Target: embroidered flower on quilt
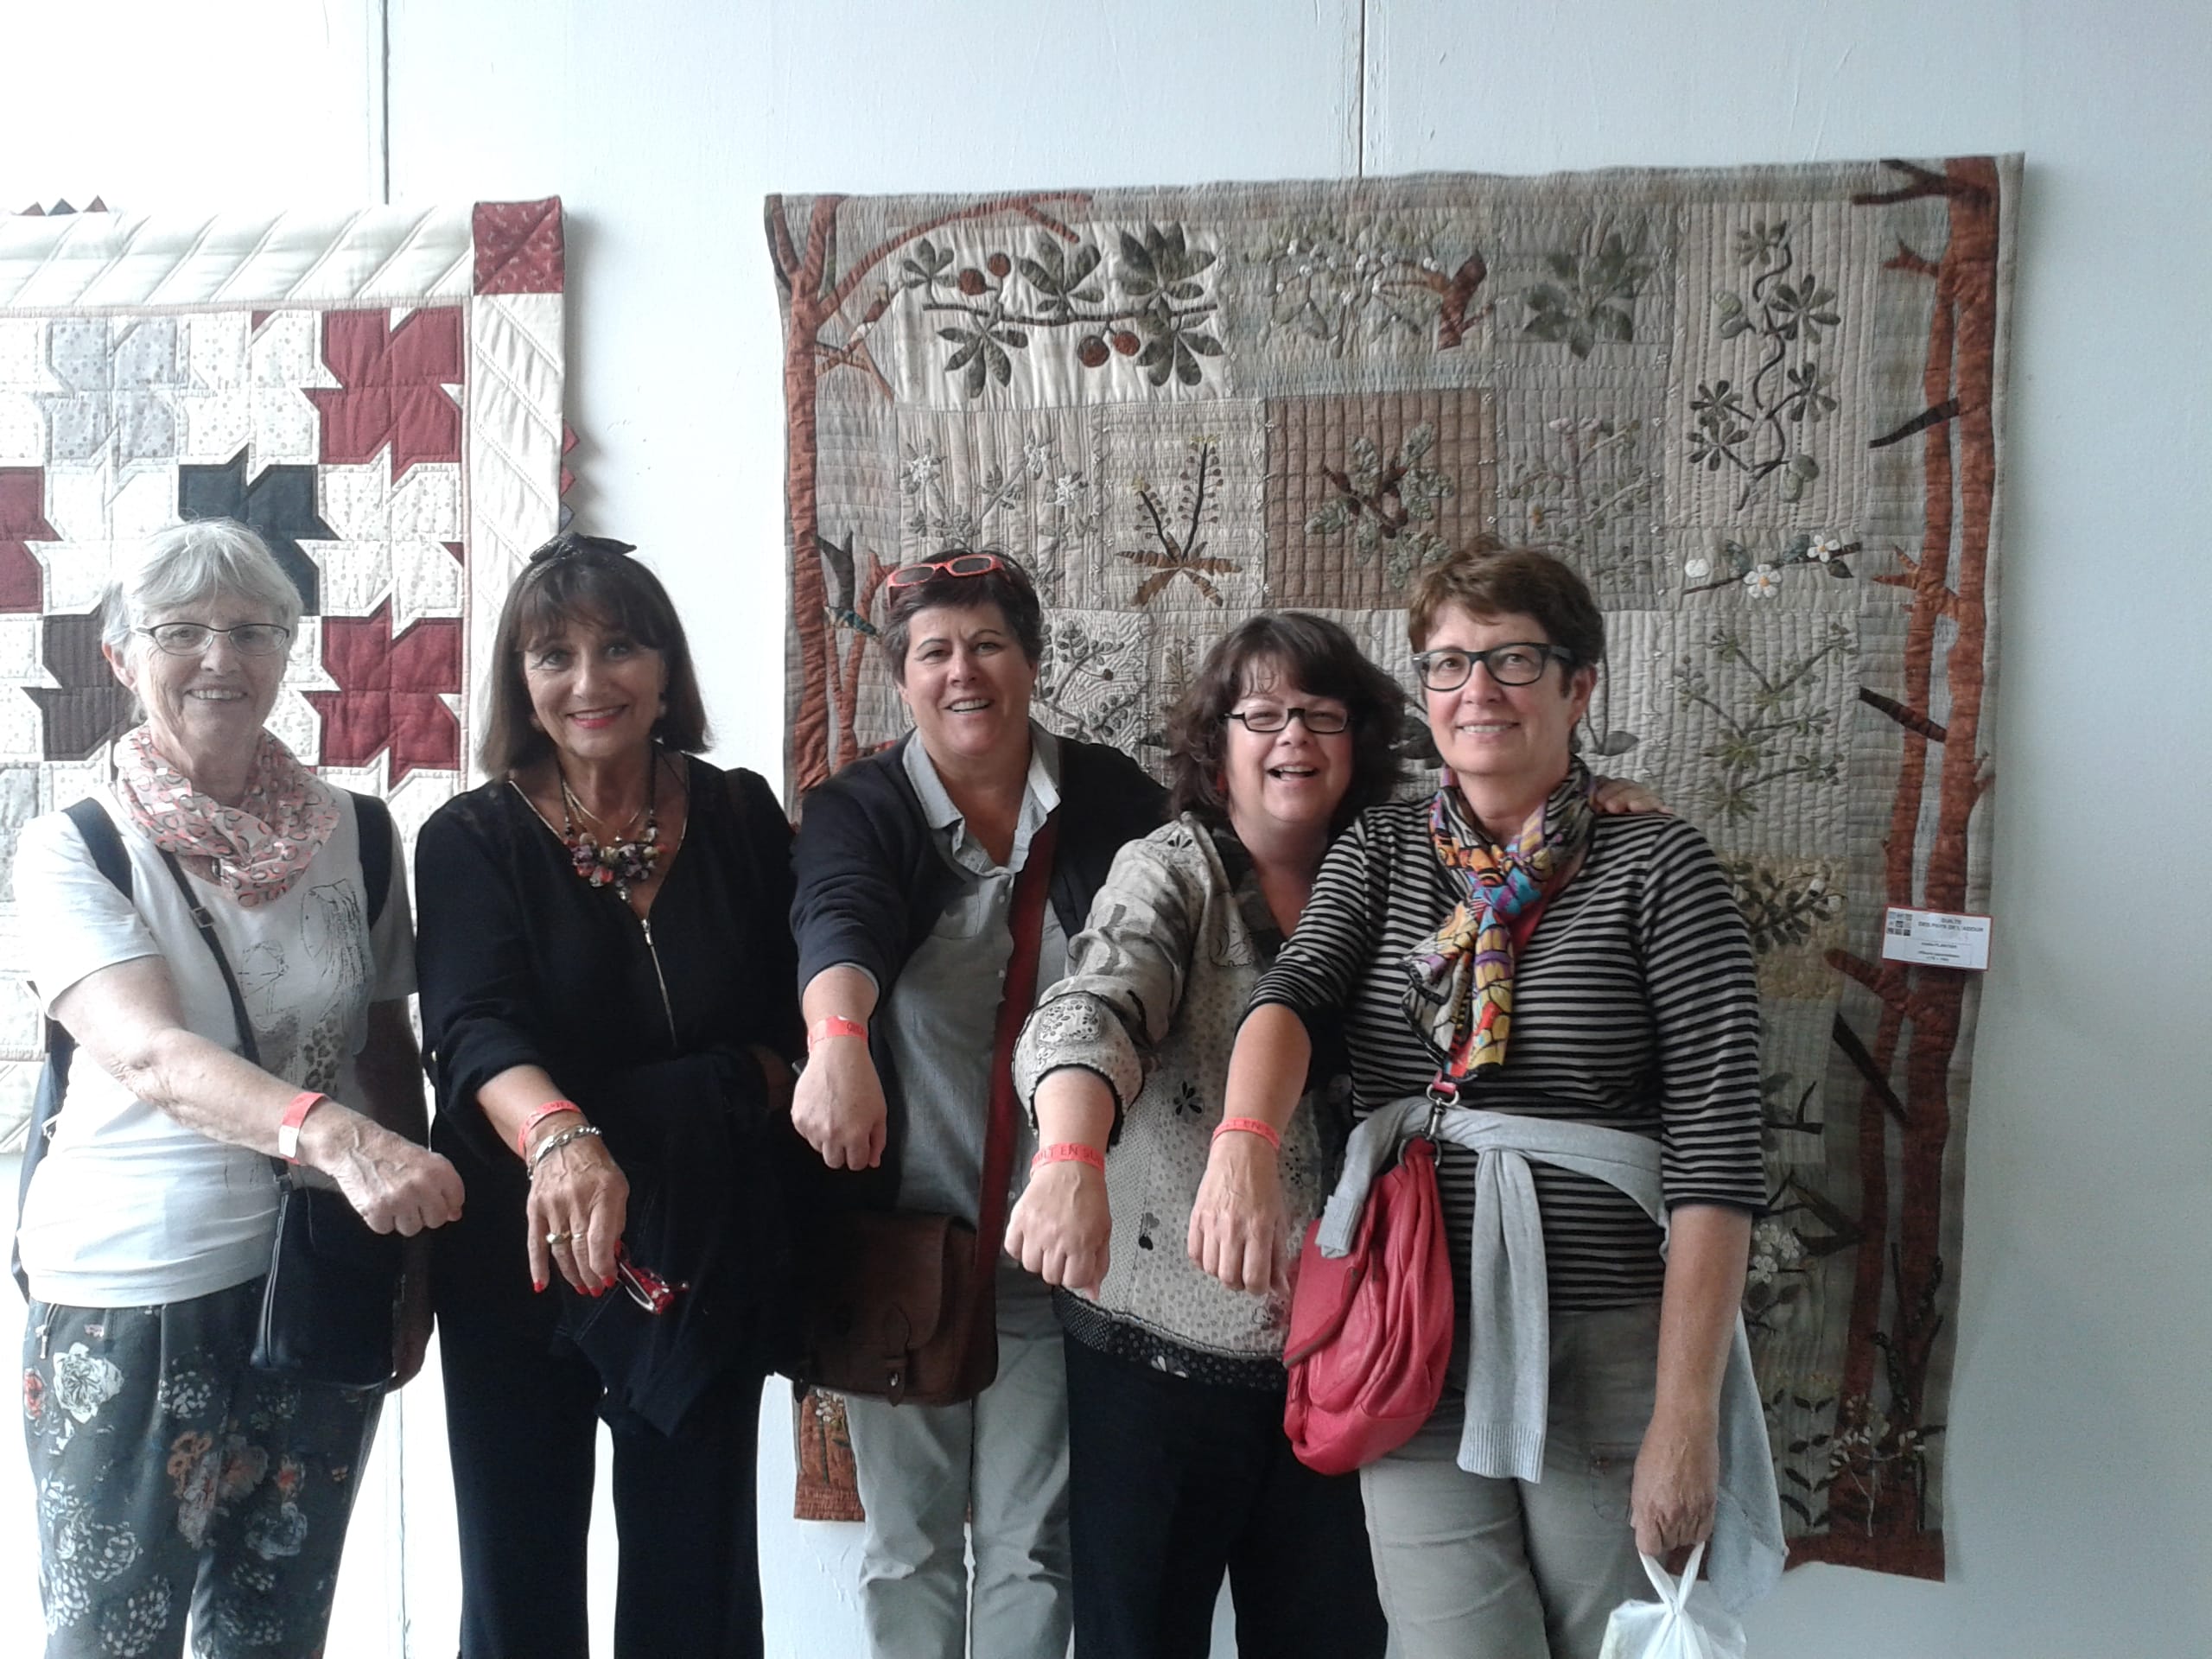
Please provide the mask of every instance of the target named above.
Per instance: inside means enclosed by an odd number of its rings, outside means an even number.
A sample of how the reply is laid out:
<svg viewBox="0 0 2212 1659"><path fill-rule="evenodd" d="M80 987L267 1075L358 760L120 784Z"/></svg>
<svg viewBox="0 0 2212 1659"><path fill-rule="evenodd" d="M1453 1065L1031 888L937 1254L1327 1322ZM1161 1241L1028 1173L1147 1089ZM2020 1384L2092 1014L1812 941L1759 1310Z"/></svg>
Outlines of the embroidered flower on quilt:
<svg viewBox="0 0 2212 1659"><path fill-rule="evenodd" d="M90 1352L84 1343L77 1342L67 1351L55 1356L53 1363L53 1396L79 1424L90 1421L103 1404L119 1392L124 1382L122 1371L105 1357Z"/></svg>
<svg viewBox="0 0 2212 1659"><path fill-rule="evenodd" d="M1684 567L1685 576L1691 582L1701 581L1710 576L1713 568L1711 560L1702 556L1694 556L1686 561Z"/></svg>
<svg viewBox="0 0 2212 1659"><path fill-rule="evenodd" d="M926 490L937 483L943 474L943 460L933 448L925 445L918 448L911 449L902 467L904 489L910 493Z"/></svg>
<svg viewBox="0 0 2212 1659"><path fill-rule="evenodd" d="M1813 538L1808 545L1807 556L1813 561L1823 563L1830 563L1841 552L1847 544L1842 537L1831 534L1824 534Z"/></svg>
<svg viewBox="0 0 2212 1659"><path fill-rule="evenodd" d="M1782 580L1779 566L1770 563L1759 563L1744 577L1744 586L1753 598L1772 598L1780 593Z"/></svg>

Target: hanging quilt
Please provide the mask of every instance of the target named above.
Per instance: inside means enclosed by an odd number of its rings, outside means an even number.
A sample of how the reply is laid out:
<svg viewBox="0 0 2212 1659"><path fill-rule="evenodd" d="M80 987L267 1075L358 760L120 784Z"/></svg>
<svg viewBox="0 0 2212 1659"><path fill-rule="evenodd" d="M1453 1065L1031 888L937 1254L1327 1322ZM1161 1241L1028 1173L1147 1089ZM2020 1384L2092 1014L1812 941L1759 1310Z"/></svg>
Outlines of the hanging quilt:
<svg viewBox="0 0 2212 1659"><path fill-rule="evenodd" d="M43 1044L35 1002L22 975L10 865L22 822L77 799L107 777L109 741L127 723L131 702L101 658L96 601L113 551L178 518L232 517L257 530L299 588L305 613L270 726L303 761L340 786L385 795L409 841L431 810L471 780L473 688L507 585L529 550L556 530L562 481L563 256L560 202L550 200L426 210L376 208L350 214L144 218L105 212L0 217L0 1148L18 1147Z"/></svg>
<svg viewBox="0 0 2212 1659"><path fill-rule="evenodd" d="M2017 157L1923 162L895 198L770 198L766 225L785 318L789 588L786 779L793 798L904 726L874 637L889 569L948 548L1003 549L1027 562L1050 607L1035 708L1058 730L1115 744L1159 771L1165 709L1218 634L1260 608L1292 606L1336 617L1409 685L1403 595L1421 569L1480 534L1554 551L1580 569L1607 613L1611 652L1585 745L1605 771L1643 779L1707 833L1732 874L1759 955L1770 1210L1757 1225L1746 1301L1796 1559L1942 1576L1943 1445L1959 1276L1961 1177L1978 989L1971 973L1885 959L1890 908L1986 911L2005 332L2019 174ZM849 1454L834 1402L806 1402L800 1413L802 1510L852 1514Z"/></svg>

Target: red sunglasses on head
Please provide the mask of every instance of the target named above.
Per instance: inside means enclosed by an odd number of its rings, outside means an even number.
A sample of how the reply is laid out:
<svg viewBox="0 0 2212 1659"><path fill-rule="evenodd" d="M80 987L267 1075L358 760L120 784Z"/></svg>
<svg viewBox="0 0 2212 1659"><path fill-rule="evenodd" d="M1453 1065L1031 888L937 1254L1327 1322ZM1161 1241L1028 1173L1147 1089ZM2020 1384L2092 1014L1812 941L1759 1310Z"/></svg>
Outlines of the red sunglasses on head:
<svg viewBox="0 0 2212 1659"><path fill-rule="evenodd" d="M1005 569L997 556L990 553L969 552L939 561L909 563L894 569L886 579L886 587L891 590L923 584L939 573L954 578L985 575Z"/></svg>

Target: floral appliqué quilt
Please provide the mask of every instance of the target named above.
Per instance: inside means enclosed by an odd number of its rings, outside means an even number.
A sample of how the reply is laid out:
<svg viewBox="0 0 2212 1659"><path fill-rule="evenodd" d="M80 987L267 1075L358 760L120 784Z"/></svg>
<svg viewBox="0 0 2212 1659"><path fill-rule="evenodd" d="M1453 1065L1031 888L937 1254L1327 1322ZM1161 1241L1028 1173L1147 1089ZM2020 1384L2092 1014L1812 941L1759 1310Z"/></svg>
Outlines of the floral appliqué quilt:
<svg viewBox="0 0 2212 1659"><path fill-rule="evenodd" d="M1480 534L1557 552L1582 571L1607 613L1611 653L1584 747L1602 770L1641 779L1707 832L1729 868L1757 947L1764 1003L1770 1209L1757 1228L1746 1302L1796 1559L1941 1576L1944 1433L1958 1282L1961 1164L1978 995L1974 975L1884 959L1888 908L1986 912L2007 323L2018 159L1973 156L1828 165L904 197L771 197L766 226L785 317L789 587L786 779L794 797L903 727L875 639L889 570L950 548L1004 549L1031 565L1050 607L1036 705L1046 722L1160 765L1164 709L1218 633L1259 608L1294 607L1336 617L1409 685L1405 589L1422 567ZM834 1402L802 1404L802 1512L852 1514L849 1453Z"/></svg>

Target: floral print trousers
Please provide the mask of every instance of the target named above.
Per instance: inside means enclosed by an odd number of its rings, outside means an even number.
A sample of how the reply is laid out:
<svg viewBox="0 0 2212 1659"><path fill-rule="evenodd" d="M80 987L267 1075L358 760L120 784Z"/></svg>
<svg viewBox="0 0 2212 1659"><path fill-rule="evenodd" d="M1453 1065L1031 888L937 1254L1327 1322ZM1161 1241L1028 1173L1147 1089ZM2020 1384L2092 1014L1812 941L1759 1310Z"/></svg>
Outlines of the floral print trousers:
<svg viewBox="0 0 2212 1659"><path fill-rule="evenodd" d="M298 1385L253 1371L248 1362L263 1291L258 1279L205 1296L159 1306L101 1309L31 1302L24 1346L23 1417L37 1509L47 1659L122 1659L183 1655L188 1605L194 1659L308 1659L321 1653L347 1522L381 1406L381 1392Z"/></svg>

